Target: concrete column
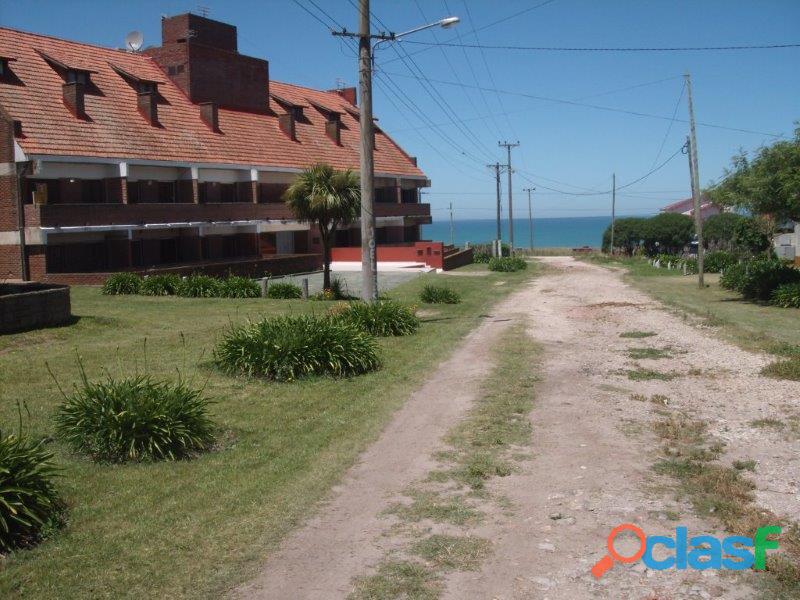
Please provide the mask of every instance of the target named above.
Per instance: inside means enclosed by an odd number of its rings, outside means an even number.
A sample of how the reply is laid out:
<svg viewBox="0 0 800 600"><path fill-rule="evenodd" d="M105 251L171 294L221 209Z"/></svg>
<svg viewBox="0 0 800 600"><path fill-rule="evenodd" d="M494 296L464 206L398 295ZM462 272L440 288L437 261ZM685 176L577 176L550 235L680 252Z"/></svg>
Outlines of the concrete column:
<svg viewBox="0 0 800 600"><path fill-rule="evenodd" d="M251 195L252 203L257 204L259 200L258 187L258 169L250 169Z"/></svg>
<svg viewBox="0 0 800 600"><path fill-rule="evenodd" d="M192 188L192 196L194 204L199 204L200 201L199 196L199 167L190 167L191 174Z"/></svg>
<svg viewBox="0 0 800 600"><path fill-rule="evenodd" d="M127 182L128 174L128 163L122 161L119 165L119 175L120 195L121 200L123 204L128 204Z"/></svg>
<svg viewBox="0 0 800 600"><path fill-rule="evenodd" d="M402 202L402 181L399 177L395 181L396 198L396 202L399 204L403 203Z"/></svg>

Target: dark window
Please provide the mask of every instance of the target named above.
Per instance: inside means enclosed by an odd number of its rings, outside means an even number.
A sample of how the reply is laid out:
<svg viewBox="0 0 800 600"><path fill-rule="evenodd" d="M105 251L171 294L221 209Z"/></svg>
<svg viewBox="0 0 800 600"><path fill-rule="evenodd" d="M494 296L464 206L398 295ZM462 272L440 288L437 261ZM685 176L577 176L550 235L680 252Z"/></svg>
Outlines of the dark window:
<svg viewBox="0 0 800 600"><path fill-rule="evenodd" d="M68 70L67 73L67 83L81 83L85 85L88 83L88 75L85 71Z"/></svg>
<svg viewBox="0 0 800 600"><path fill-rule="evenodd" d="M164 203L172 203L176 202L176 187L175 182L158 182L158 194L159 202Z"/></svg>
<svg viewBox="0 0 800 600"><path fill-rule="evenodd" d="M0 78L4 77L7 71L7 62L4 60L0 60Z"/></svg>
<svg viewBox="0 0 800 600"><path fill-rule="evenodd" d="M185 69L184 65L182 64L177 66L177 73L183 73Z"/></svg>
<svg viewBox="0 0 800 600"><path fill-rule="evenodd" d="M140 190L138 181L127 181L127 197L128 203L136 204L140 202Z"/></svg>
<svg viewBox="0 0 800 600"><path fill-rule="evenodd" d="M169 66L168 69L168 75L172 76L176 74L176 67L174 66Z"/></svg>
<svg viewBox="0 0 800 600"><path fill-rule="evenodd" d="M414 188L410 189L402 189L402 203L417 203L417 199L418 197L417 193L417 189Z"/></svg>
<svg viewBox="0 0 800 600"><path fill-rule="evenodd" d="M84 180L82 183L82 198L84 203L103 203L105 200L105 186L103 180Z"/></svg>

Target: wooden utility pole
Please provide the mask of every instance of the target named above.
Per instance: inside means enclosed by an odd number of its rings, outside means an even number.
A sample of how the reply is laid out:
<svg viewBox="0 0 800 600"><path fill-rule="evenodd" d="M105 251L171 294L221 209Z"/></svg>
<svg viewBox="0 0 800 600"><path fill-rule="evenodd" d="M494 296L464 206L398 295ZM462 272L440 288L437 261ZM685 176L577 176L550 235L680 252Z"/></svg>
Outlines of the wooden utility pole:
<svg viewBox="0 0 800 600"><path fill-rule="evenodd" d="M510 254L513 255L514 249L513 211L512 190L512 177L511 154L511 149L520 145L519 141L512 143L506 142L498 142L499 146L507 148L507 162L506 166L508 175L508 198L509 232L509 240Z"/></svg>
<svg viewBox="0 0 800 600"><path fill-rule="evenodd" d="M685 78L688 101L688 107L690 126L690 134L687 142L689 146L688 151L690 166L690 172L691 184L694 208L695 224L697 240L697 252L698 286L704 289L704 254L702 229L701 196L699 182L699 173L697 151L696 131L691 83L691 77L689 73L685 73Z"/></svg>
<svg viewBox="0 0 800 600"><path fill-rule="evenodd" d="M451 201L449 204L450 232L450 246L454 245L454 231L453 210L453 206Z"/></svg>
<svg viewBox="0 0 800 600"><path fill-rule="evenodd" d="M534 245L534 228L532 216L532 208L531 193L537 188L526 188L522 189L528 193L528 201L529 223L529 247L531 251L533 251Z"/></svg>
<svg viewBox="0 0 800 600"><path fill-rule="evenodd" d="M612 173L612 200L611 223L610 248L610 252L613 256L614 252L615 234L615 212L616 190L616 182L615 173Z"/></svg>
<svg viewBox="0 0 800 600"><path fill-rule="evenodd" d="M367 302L375 302L378 294L374 204L374 126L372 104L372 44L370 30L370 9L369 0L360 0L359 4L360 16L359 41L360 145L361 224L362 270L362 299Z"/></svg>
<svg viewBox="0 0 800 600"><path fill-rule="evenodd" d="M501 181L500 179L501 167L500 162L486 166L495 170L496 192L496 235L495 242L493 245L493 256L502 256L502 249L501 212Z"/></svg>

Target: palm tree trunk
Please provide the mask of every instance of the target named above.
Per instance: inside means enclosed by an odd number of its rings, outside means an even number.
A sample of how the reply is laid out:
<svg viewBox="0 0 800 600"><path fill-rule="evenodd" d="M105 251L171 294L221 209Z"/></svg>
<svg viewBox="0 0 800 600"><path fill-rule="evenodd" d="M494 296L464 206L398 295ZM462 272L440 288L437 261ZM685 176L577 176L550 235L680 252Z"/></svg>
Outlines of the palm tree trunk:
<svg viewBox="0 0 800 600"><path fill-rule="evenodd" d="M331 259L331 242L332 238L331 231L325 223L321 222L317 224L320 232L320 238L323 248L323 289L329 289L331 285L330 267Z"/></svg>

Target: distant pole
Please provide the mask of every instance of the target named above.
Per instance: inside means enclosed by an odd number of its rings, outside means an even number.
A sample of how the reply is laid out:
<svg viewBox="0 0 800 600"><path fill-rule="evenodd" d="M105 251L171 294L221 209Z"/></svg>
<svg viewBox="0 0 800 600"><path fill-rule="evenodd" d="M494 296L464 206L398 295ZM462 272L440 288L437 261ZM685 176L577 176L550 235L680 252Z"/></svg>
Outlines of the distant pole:
<svg viewBox="0 0 800 600"><path fill-rule="evenodd" d="M511 149L520 145L519 141L512 143L506 142L498 142L498 146L507 148L507 162L506 166L508 175L508 197L509 231L509 240L510 254L513 254L514 250L513 212L512 189L512 174L511 153Z"/></svg>
<svg viewBox="0 0 800 600"><path fill-rule="evenodd" d="M450 227L450 246L454 245L454 231L453 210L453 206L451 201L449 205Z"/></svg>
<svg viewBox="0 0 800 600"><path fill-rule="evenodd" d="M528 194L528 201L529 223L529 247L531 251L533 251L534 245L534 229L532 215L532 208L531 193L537 188L523 188Z"/></svg>
<svg viewBox="0 0 800 600"><path fill-rule="evenodd" d="M501 191L500 170L500 166L499 162L492 165L486 165L490 168L493 168L495 172L496 190L496 232L495 243L493 246L493 253L497 256L501 256L502 233L501 230Z"/></svg>
<svg viewBox="0 0 800 600"><path fill-rule="evenodd" d="M615 232L615 211L616 189L616 181L615 172L612 175L612 201L611 224L610 249L612 256L614 252Z"/></svg>
<svg viewBox="0 0 800 600"><path fill-rule="evenodd" d="M697 251L698 285L700 288L704 288L704 256L701 205L701 197L699 182L699 173L697 151L696 131L690 73L686 73L685 78L687 90L689 119L690 123L690 138L689 149L690 171L695 218L695 224L698 246Z"/></svg>

